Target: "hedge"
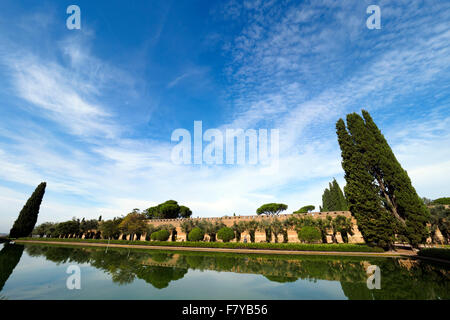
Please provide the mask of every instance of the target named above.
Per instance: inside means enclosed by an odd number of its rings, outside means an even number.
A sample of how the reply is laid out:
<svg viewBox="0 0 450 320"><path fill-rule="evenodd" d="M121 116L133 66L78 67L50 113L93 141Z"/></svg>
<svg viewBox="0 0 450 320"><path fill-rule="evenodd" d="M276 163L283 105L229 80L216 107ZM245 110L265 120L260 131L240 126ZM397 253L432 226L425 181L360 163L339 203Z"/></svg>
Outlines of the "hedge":
<svg viewBox="0 0 450 320"><path fill-rule="evenodd" d="M321 233L319 229L315 227L309 226L303 226L298 232L298 238L302 241L308 242L308 243L312 242L316 242L321 240Z"/></svg>
<svg viewBox="0 0 450 320"><path fill-rule="evenodd" d="M419 256L435 258L446 260L450 261L450 248L423 248L425 249L421 249L418 253Z"/></svg>
<svg viewBox="0 0 450 320"><path fill-rule="evenodd" d="M117 240L110 240L111 244L144 245L149 246L186 247L220 248L239 249L255 249L278 250L309 251L348 252L384 252L383 248L372 247L362 244L313 244L291 243L254 243L232 242L225 243L223 242L199 242L185 241L181 242L153 241L139 241ZM52 238L29 238L20 238L20 240L50 241L65 242L104 243L108 243L108 240L102 239Z"/></svg>

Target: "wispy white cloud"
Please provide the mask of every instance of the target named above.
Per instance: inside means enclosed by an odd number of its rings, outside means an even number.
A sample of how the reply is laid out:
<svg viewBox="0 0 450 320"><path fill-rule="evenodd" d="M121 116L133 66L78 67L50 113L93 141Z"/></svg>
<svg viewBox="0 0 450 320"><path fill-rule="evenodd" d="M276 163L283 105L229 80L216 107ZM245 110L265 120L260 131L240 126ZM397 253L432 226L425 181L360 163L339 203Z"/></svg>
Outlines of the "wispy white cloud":
<svg viewBox="0 0 450 320"><path fill-rule="evenodd" d="M189 73L183 73L183 74L177 77L173 80L167 85L168 88L172 88L174 86L179 82L190 75Z"/></svg>
<svg viewBox="0 0 450 320"><path fill-rule="evenodd" d="M19 96L28 102L35 108L41 108L42 114L64 126L68 127L72 133L79 135L87 135L98 134L113 137L117 135L116 128L108 122L111 115L106 110L96 103L83 96L89 94L90 89L81 83L72 78L70 70L66 70L57 65L52 63L46 64L33 58L25 58L15 59L12 64L14 68L13 75L15 87Z"/></svg>
<svg viewBox="0 0 450 320"><path fill-rule="evenodd" d="M207 75L209 71L207 67L203 66L187 66L189 67L185 67L185 69L181 74L177 76L171 81L167 84L167 88L171 89L172 88L187 80L200 83L200 85L204 84L204 79Z"/></svg>

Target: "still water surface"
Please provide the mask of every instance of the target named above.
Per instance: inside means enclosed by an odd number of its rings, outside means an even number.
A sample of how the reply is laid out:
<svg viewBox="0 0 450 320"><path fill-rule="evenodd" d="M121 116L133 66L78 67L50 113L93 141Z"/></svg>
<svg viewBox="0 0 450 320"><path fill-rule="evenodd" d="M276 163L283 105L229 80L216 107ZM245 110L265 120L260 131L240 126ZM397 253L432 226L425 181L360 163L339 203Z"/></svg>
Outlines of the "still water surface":
<svg viewBox="0 0 450 320"><path fill-rule="evenodd" d="M409 259L351 257L253 255L164 251L79 247L32 244L22 245L0 244L0 299L257 299L442 299L450 299L450 266ZM381 289L369 290L366 283L367 279L366 269L370 265L378 265L381 270ZM67 290L66 282L70 274L65 272L70 265L79 265L81 273L81 290Z"/></svg>

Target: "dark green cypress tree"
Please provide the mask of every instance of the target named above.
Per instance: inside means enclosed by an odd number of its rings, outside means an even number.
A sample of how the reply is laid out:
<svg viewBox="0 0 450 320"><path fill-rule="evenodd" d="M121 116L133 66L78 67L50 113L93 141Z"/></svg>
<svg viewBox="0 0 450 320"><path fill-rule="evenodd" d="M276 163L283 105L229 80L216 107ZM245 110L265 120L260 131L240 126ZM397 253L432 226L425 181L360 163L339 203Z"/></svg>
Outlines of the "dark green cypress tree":
<svg viewBox="0 0 450 320"><path fill-rule="evenodd" d="M328 209L331 211L336 211L336 209L338 206L339 199L335 189L332 183L329 183L329 188L330 192Z"/></svg>
<svg viewBox="0 0 450 320"><path fill-rule="evenodd" d="M408 238L411 244L415 246L426 241L429 234L426 224L430 219L430 214L426 206L415 190L407 173L401 166L386 140L368 112L364 110L362 110L366 128L371 138L369 142L372 146L370 161L371 171L378 185L382 197L386 207L397 219L401 228L399 232L403 231L404 235Z"/></svg>
<svg viewBox="0 0 450 320"><path fill-rule="evenodd" d="M333 184L333 192L335 193L337 201L336 202L336 208L332 211L347 211L348 209L347 198L346 200L344 194L341 189L341 188L337 182L336 179L333 179L332 186Z"/></svg>
<svg viewBox="0 0 450 320"><path fill-rule="evenodd" d="M37 221L38 216L41 203L45 192L46 184L47 183L43 182L39 184L31 196L27 201L25 205L21 211L10 232L10 237L13 238L25 237L30 235Z"/></svg>
<svg viewBox="0 0 450 320"><path fill-rule="evenodd" d="M322 206L320 209L321 212L326 212L331 210L329 210L330 204L330 190L327 188L326 188L322 196Z"/></svg>
<svg viewBox="0 0 450 320"><path fill-rule="evenodd" d="M333 181L329 184L329 188L330 189L326 188L322 196L322 203L321 212L332 211L348 211L348 205L344 195L339 185L334 178Z"/></svg>
<svg viewBox="0 0 450 320"><path fill-rule="evenodd" d="M355 143L355 136L363 129L358 120L363 120L357 114L351 114L346 117L351 135L347 130L343 120L340 118L336 125L338 140L341 149L342 159L342 165L345 172L345 178L347 183L344 189L350 210L357 220L358 227L366 243L388 248L392 245L394 238L394 231L392 227L393 220L387 211L382 205L378 193L378 187L372 182L374 180L367 167L367 155L363 152L359 152L357 145Z"/></svg>
<svg viewBox="0 0 450 320"><path fill-rule="evenodd" d="M350 136L348 143L353 146L353 150L358 156L354 155L355 161L361 161L362 165L371 177L380 205L383 209L389 213L391 223L390 228L396 234L406 236L411 244L415 246L425 241L428 235L428 230L426 225L429 220L429 213L426 207L415 191L406 172L401 166L381 132L367 111L363 110L364 119L355 113L347 115L347 125ZM339 126L346 130L345 125L342 120L342 123L338 122ZM343 147L340 142L342 152ZM347 177L347 170L345 169ZM350 200L349 196L346 197Z"/></svg>

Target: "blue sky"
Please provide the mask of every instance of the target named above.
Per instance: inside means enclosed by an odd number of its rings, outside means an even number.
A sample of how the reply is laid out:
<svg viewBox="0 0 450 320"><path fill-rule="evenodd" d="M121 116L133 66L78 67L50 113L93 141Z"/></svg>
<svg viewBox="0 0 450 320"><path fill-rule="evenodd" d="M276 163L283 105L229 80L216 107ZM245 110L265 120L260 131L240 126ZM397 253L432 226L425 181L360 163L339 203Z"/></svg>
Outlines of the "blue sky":
<svg viewBox="0 0 450 320"><path fill-rule="evenodd" d="M169 199L174 199L191 208L195 216L252 215L265 202L282 202L288 204L290 212L308 204L319 206L323 190L334 176L345 185L334 123L348 113L367 108L385 135L420 195L432 198L450 195L450 155L450 80L450 3L434 1L215 1L22 1L2 0L0 9L0 232L7 232L26 200L40 181L46 181L48 185L38 222L67 220L74 216L92 218L102 215L106 218L123 215L135 208L143 209ZM280 129L279 169L250 165L175 165L169 155L174 145L170 139L172 131L182 127L192 132L195 120L202 120L204 128ZM373 3L381 7L381 30L368 30L366 8ZM66 8L73 3L81 8L81 30L68 30Z"/></svg>

